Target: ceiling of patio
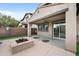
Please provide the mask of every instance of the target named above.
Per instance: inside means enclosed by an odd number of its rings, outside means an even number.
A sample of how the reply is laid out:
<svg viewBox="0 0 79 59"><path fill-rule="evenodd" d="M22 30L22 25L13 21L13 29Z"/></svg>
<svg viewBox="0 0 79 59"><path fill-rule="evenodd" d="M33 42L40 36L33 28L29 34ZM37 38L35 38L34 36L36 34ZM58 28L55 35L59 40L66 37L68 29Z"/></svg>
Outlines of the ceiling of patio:
<svg viewBox="0 0 79 59"><path fill-rule="evenodd" d="M49 17L45 17L47 18L40 19L37 21L31 22L35 24L36 24L49 22L53 22L53 21L65 19L65 12L61 13L60 13L52 16L52 15Z"/></svg>

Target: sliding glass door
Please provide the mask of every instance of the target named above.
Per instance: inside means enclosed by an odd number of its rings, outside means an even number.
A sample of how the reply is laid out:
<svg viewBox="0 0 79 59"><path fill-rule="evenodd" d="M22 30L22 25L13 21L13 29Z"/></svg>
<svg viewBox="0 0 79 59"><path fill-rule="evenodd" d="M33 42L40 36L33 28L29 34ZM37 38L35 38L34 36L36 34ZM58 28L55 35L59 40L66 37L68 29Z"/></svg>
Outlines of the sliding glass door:
<svg viewBox="0 0 79 59"><path fill-rule="evenodd" d="M65 23L61 23L60 26L60 33L59 31L60 34L60 38L65 38Z"/></svg>
<svg viewBox="0 0 79 59"><path fill-rule="evenodd" d="M53 36L56 37L61 38L65 38L65 21L56 21L58 22L54 22L53 27Z"/></svg>
<svg viewBox="0 0 79 59"><path fill-rule="evenodd" d="M59 24L54 24L54 37L59 37Z"/></svg>

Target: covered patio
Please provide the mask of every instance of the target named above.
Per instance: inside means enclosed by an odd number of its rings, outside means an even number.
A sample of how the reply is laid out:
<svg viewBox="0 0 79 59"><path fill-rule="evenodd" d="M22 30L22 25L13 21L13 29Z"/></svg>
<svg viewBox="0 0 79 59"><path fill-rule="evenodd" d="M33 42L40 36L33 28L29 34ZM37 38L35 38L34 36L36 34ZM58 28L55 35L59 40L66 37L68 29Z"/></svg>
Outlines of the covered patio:
<svg viewBox="0 0 79 59"><path fill-rule="evenodd" d="M30 36L35 40L37 40L50 45L55 46L62 49L65 49L65 40L61 40L54 38L49 38L44 36L36 35L32 35L34 36ZM49 40L47 42L43 42L43 40Z"/></svg>
<svg viewBox="0 0 79 59"><path fill-rule="evenodd" d="M62 42L62 46L63 44L66 51L67 50L75 53L76 51L76 4L60 4L62 5L57 6L59 5L53 7L53 6L45 8L40 8L36 10L36 11L29 21L28 30L28 35L30 38L31 34L31 29L30 31L32 24L35 24L39 26L39 23L41 25L42 24L46 24L47 25L48 23L48 27L46 28L49 28L45 30L45 28L43 26L42 28L44 28L44 29L42 29L42 31L39 30L39 27L37 33L39 35L45 36L49 38L55 38L61 40L59 41L64 40L64 45ZM62 32L64 29L64 34L65 32L64 36L63 34L59 32L58 35L54 35L55 32L53 26L54 28L54 24L56 21L56 25L57 23L59 28L59 25L63 25L59 23L64 23L65 26L62 26L65 28L62 28ZM60 31L60 30L61 29L57 30ZM38 13L36 12L39 11ZM59 42L58 45L60 44ZM62 38L63 36L63 40Z"/></svg>

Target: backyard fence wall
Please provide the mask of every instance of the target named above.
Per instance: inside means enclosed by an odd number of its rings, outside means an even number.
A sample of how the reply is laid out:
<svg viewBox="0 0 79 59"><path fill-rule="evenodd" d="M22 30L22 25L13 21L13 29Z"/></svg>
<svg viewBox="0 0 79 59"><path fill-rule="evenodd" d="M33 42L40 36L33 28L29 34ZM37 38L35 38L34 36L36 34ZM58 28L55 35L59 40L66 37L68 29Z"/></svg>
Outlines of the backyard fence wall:
<svg viewBox="0 0 79 59"><path fill-rule="evenodd" d="M0 37L11 36L27 36L27 28L25 28L13 27L14 28L9 28L7 31L6 28L0 28Z"/></svg>

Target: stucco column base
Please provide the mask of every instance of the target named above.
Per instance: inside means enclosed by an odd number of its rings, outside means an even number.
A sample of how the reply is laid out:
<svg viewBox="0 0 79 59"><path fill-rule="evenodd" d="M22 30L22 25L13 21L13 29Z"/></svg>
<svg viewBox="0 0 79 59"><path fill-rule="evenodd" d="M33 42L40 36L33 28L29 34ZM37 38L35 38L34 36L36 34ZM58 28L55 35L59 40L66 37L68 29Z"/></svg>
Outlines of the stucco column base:
<svg viewBox="0 0 79 59"><path fill-rule="evenodd" d="M28 24L28 37L32 36L31 35L31 28L32 24Z"/></svg>

